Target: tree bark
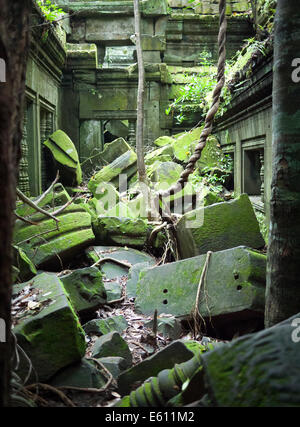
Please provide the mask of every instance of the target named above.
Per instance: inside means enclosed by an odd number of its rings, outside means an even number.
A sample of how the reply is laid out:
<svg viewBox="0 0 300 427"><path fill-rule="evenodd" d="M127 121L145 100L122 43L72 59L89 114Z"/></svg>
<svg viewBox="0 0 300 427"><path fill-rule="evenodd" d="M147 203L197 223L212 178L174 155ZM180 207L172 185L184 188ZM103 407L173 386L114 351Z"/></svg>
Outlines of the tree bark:
<svg viewBox="0 0 300 427"><path fill-rule="evenodd" d="M25 89L25 80L26 60L28 48L30 0L0 0L1 17L0 22L0 57L6 64L6 81L0 83L0 180L1 184L0 201L0 318L4 320L6 327L6 342L0 342L0 407L9 407L11 358L12 342L10 331L11 327L12 245L12 237L14 221L15 194L17 175L17 168L20 157L21 126L23 114L22 108Z"/></svg>
<svg viewBox="0 0 300 427"><path fill-rule="evenodd" d="M142 47L141 32L141 17L139 7L139 0L134 0L134 12L135 28L136 44L137 52L138 74L138 84L137 107L137 115L136 138L137 164L138 170L139 182L142 182L146 184L147 180L146 173L144 157L144 134L143 130L144 122L144 103L145 81L145 72L144 67Z"/></svg>
<svg viewBox="0 0 300 427"><path fill-rule="evenodd" d="M300 79L295 79L294 59L300 57L300 31L300 9L298 0L278 0L277 10L275 20L274 49L273 109L273 145L271 197L271 217L267 269L266 309L265 314L265 326L269 327L295 314L300 312L300 281L299 277L300 255L300 108Z"/></svg>

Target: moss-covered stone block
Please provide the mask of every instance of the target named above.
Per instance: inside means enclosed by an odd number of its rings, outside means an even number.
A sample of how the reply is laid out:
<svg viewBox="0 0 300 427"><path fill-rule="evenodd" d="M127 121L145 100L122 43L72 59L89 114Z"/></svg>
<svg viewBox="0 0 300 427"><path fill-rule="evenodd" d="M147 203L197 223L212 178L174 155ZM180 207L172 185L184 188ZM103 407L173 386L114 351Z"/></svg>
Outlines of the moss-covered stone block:
<svg viewBox="0 0 300 427"><path fill-rule="evenodd" d="M162 162L156 161L158 162L153 163L149 169L150 180L157 183L161 183L169 185L176 183L180 176L183 170L182 166L174 162Z"/></svg>
<svg viewBox="0 0 300 427"><path fill-rule="evenodd" d="M113 316L106 319L94 319L90 321L83 325L83 329L87 334L104 335L111 332L117 332L121 333L129 326L124 316L120 315L118 316Z"/></svg>
<svg viewBox="0 0 300 427"><path fill-rule="evenodd" d="M214 167L218 168L222 167L222 161L224 158L224 153L223 153L220 145L216 137L212 135L210 135L204 148L201 154L201 156L198 162L197 161L197 165L200 170L204 168L205 167L214 168Z"/></svg>
<svg viewBox="0 0 300 427"><path fill-rule="evenodd" d="M129 271L128 278L126 285L126 296L129 298L136 298L136 294L137 284L139 280L139 276L142 270L146 269L152 266L154 266L154 264L152 265L148 262L142 262L137 264L133 265Z"/></svg>
<svg viewBox="0 0 300 427"><path fill-rule="evenodd" d="M174 153L172 145L168 144L161 147L146 154L145 157L145 163L146 165L150 165L157 161L164 161L162 162L168 161L172 161L172 160Z"/></svg>
<svg viewBox="0 0 300 427"><path fill-rule="evenodd" d="M194 147L196 143L199 139L202 131L202 127L199 127L191 131L181 135L174 141L172 145L174 150L174 155L177 160L187 162L191 155Z"/></svg>
<svg viewBox="0 0 300 427"><path fill-rule="evenodd" d="M97 216L106 212L113 208L119 202L120 198L119 192L116 189L114 185L110 183L103 182L98 184L93 198L89 200L89 204L95 212Z"/></svg>
<svg viewBox="0 0 300 427"><path fill-rule="evenodd" d="M133 150L129 150L123 154L116 159L111 163L103 168L92 177L88 184L88 189L95 195L97 191L97 187L100 183L113 181L113 179L117 189L119 185L118 180L120 174L125 174L129 179L136 171L136 164L137 158L136 154ZM129 173L129 168L133 166L135 167L132 172L130 168L130 176Z"/></svg>
<svg viewBox="0 0 300 427"><path fill-rule="evenodd" d="M50 384L55 387L69 387L92 388L96 388L100 389L107 383L107 379L104 374L100 371L99 367L95 361L83 358L80 362L67 367L62 370L51 379Z"/></svg>
<svg viewBox="0 0 300 427"><path fill-rule="evenodd" d="M127 365L125 359L121 357L102 357L97 359L100 362L105 366L115 379L117 379L121 372L125 370L126 370Z"/></svg>
<svg viewBox="0 0 300 427"><path fill-rule="evenodd" d="M291 336L297 325L300 313L272 327L254 334L250 334L232 341L230 343L221 345L212 351L203 354L202 359L204 368L206 387L212 406L225 407L300 407L300 379L299 360L300 342L293 340Z"/></svg>
<svg viewBox="0 0 300 427"><path fill-rule="evenodd" d="M128 143L121 137L109 143L105 143L103 151L96 154L92 154L88 162L94 166L94 168L101 166L105 166L111 163L123 154L132 149ZM91 166L88 167L91 169Z"/></svg>
<svg viewBox="0 0 300 427"><path fill-rule="evenodd" d="M80 325L79 320L72 306L67 293L64 288L63 284L55 274L43 273L36 276L29 282L14 286L13 293L15 295L26 286L31 286L33 295L36 295L36 301L37 305L32 309L28 308L16 322L14 330L18 343L24 350L30 359L34 368L38 375L39 381L44 381L48 379L61 369L75 362L78 362L85 355L85 337L84 332ZM21 367L21 371L25 376L29 370L25 360Z"/></svg>
<svg viewBox="0 0 300 427"><path fill-rule="evenodd" d="M98 217L97 220L93 221L93 228L96 238L96 243L103 245L111 245L139 247L143 247L146 243L148 232L148 227L147 222L139 218L138 219L115 217Z"/></svg>
<svg viewBox="0 0 300 427"><path fill-rule="evenodd" d="M38 203L40 196L34 197L32 199L39 207L44 208L49 208L53 206L62 206L68 202L71 198L66 190L61 183L54 184L53 190L49 193ZM28 204L18 203L16 209L16 213L20 216L26 217L37 212L30 206Z"/></svg>
<svg viewBox="0 0 300 427"><path fill-rule="evenodd" d="M43 143L47 148L50 152L54 160L56 168L60 173L61 182L65 185L73 186L74 185L80 185L82 181L82 173L78 154L74 144L73 143L66 133L61 130L57 130L45 141Z"/></svg>
<svg viewBox="0 0 300 427"><path fill-rule="evenodd" d="M162 147L168 145L172 145L174 142L175 141L174 138L167 136L162 136L158 138L154 141L155 146Z"/></svg>
<svg viewBox="0 0 300 427"><path fill-rule="evenodd" d="M259 225L257 220L251 203L247 194L243 194L237 198L229 202L217 203L203 208L199 208L184 215L179 221L177 225L177 237L179 250L181 258L187 258L206 253L210 250L214 252L243 245L258 249L264 247L264 242L259 229Z"/></svg>
<svg viewBox="0 0 300 427"><path fill-rule="evenodd" d="M131 366L132 362L132 356L127 343L120 335L119 333L115 332L111 332L102 336L96 340L92 349L92 355L94 358L107 357L122 357L126 360L127 367Z"/></svg>
<svg viewBox="0 0 300 427"><path fill-rule="evenodd" d="M165 369L169 369L173 368L175 364L185 362L193 357L193 352L188 349L182 341L175 341L158 352L131 368L130 368L121 374L118 379L118 391L123 396L131 392L131 384L138 382L142 382L150 377L158 375L158 373Z"/></svg>
<svg viewBox="0 0 300 427"><path fill-rule="evenodd" d="M266 256L258 252L245 247L238 247L232 249L216 252L211 255L206 276L206 281L201 294L198 308L201 315L205 318L210 318L213 323L219 316L223 316L224 321L234 315L236 320L235 327L238 331L240 319L254 319L263 317L265 294ZM135 307L137 311L147 315L152 315L154 306L160 313L171 314L177 316L189 317L195 303L200 278L206 259L206 255L201 255L184 260L141 271L137 288L137 297L135 301Z"/></svg>
<svg viewBox="0 0 300 427"><path fill-rule="evenodd" d="M37 213L31 216L31 220L38 225L24 223L20 220L16 220L14 232L14 243L21 247L31 261L37 266L51 268L64 266L80 250L92 243L94 239L94 235L91 224L91 216L80 205L72 204L56 216L59 220L58 226L54 220L40 213Z"/></svg>
<svg viewBox="0 0 300 427"><path fill-rule="evenodd" d="M88 267L75 270L68 274L60 277L69 296L73 306L80 315L86 315L94 312L106 303L107 296L103 282L101 273L97 267Z"/></svg>

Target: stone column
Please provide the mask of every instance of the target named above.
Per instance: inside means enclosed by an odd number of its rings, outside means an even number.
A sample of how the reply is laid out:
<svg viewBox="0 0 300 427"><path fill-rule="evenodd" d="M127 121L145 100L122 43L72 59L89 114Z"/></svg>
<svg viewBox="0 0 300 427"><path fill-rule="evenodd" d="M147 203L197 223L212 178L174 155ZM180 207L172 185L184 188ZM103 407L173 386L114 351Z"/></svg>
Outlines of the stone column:
<svg viewBox="0 0 300 427"><path fill-rule="evenodd" d="M25 195L30 196L29 176L28 173L28 155L27 132L27 103L26 103L24 111L23 126L23 131L21 143L21 157L19 165L19 175L18 186L19 188Z"/></svg>
<svg viewBox="0 0 300 427"><path fill-rule="evenodd" d="M260 151L259 156L260 154L260 161L261 167L260 171L261 187L260 194L261 192L261 200L264 204L264 170L264 149L263 147Z"/></svg>
<svg viewBox="0 0 300 427"><path fill-rule="evenodd" d="M47 126L46 121L47 123L46 111L41 109L40 112L40 134L41 154L41 175L42 187L43 191L46 188L47 182L46 166L45 155L45 148L43 144L43 142L47 139L46 136L46 128Z"/></svg>
<svg viewBox="0 0 300 427"><path fill-rule="evenodd" d="M131 120L133 119L129 120L128 143L133 147L135 147L136 143L136 120Z"/></svg>

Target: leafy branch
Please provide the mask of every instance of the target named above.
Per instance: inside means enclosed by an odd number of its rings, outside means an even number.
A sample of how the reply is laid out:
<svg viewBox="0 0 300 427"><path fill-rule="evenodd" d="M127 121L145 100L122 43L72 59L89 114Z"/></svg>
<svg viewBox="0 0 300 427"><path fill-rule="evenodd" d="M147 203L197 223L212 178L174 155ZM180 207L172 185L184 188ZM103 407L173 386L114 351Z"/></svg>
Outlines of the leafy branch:
<svg viewBox="0 0 300 427"><path fill-rule="evenodd" d="M57 6L58 5L53 4L51 0L36 0L37 5L38 4L44 15L46 20L53 23L54 22L58 20L61 16L65 14L63 10Z"/></svg>

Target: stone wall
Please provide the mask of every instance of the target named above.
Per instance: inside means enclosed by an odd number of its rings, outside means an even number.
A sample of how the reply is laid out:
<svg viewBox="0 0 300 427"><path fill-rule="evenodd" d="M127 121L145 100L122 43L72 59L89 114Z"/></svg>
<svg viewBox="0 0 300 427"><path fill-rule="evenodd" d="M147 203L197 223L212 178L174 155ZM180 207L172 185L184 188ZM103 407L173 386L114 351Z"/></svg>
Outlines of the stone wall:
<svg viewBox="0 0 300 427"><path fill-rule="evenodd" d="M220 140L223 150L234 157L234 188L238 195L247 191L256 208L266 213L267 218L269 218L269 207L271 187L272 159L272 85L273 77L272 73L273 61L272 54L269 54L255 70L238 95L234 96L229 108L222 118L217 121L214 128L214 132Z"/></svg>
<svg viewBox="0 0 300 427"><path fill-rule="evenodd" d="M20 164L19 185L20 189L27 194L35 195L40 193L43 187L47 185L46 167L44 167L44 156L42 142L56 129L59 124L60 118L60 87L66 55L64 47L65 36L64 32L60 27L55 30L48 30L43 26L44 20L38 7L33 2L32 11L32 35L30 52L27 65L26 80L26 103L24 111L24 115L23 138L21 144L22 156Z"/></svg>
<svg viewBox="0 0 300 427"><path fill-rule="evenodd" d="M81 160L86 159L111 138L123 136L131 143L135 144L136 105L137 83L136 53L134 37L133 2L128 0L92 1L78 1L56 0L57 4L70 14L70 18L62 21L63 25L52 28L45 37L43 26L34 28L32 45L27 71L27 100L20 179L20 185L26 193L37 194L47 183L47 168L42 166L45 161L41 144L54 129L60 128L68 134L77 147ZM187 8L187 1L163 0L141 0L143 49L146 73L145 116L145 144L150 146L157 137L175 132L172 116L165 115L165 110L173 99L179 74L188 69L191 75L202 64L198 56L205 50L210 52L217 61L217 47L218 21L216 0L197 2L191 8ZM228 57L232 56L241 46L244 39L252 35L252 27L245 13L245 1L230 1L228 5ZM42 15L34 5L35 26L43 22Z"/></svg>
<svg viewBox="0 0 300 427"><path fill-rule="evenodd" d="M136 56L134 37L133 2L117 0L105 1L79 1L73 2L60 0L56 2L72 15L70 22L71 31L67 38L67 68L64 74L62 98L73 100L63 119L63 125L78 148L82 158L86 158L91 148L97 149L107 141L101 135L107 123L119 120L127 126L128 138L134 141L136 113L137 71L134 67ZM173 121L171 117L166 116L165 111L172 99L172 77L167 66L191 68L200 65L199 57L202 51L206 50L212 53L213 59L217 60L217 39L219 24L216 8L216 1L197 3L194 9L185 10L185 3L150 0L143 0L141 4L143 54L146 67L145 126L145 144L150 145L159 136L172 133ZM228 57L232 56L241 45L244 39L252 35L252 28L247 17L235 14L228 17ZM205 14L199 12L208 2L212 6L209 11L206 7ZM234 2L229 2L228 15ZM88 138L92 128L92 136Z"/></svg>

